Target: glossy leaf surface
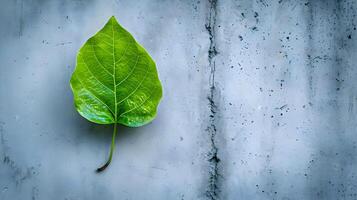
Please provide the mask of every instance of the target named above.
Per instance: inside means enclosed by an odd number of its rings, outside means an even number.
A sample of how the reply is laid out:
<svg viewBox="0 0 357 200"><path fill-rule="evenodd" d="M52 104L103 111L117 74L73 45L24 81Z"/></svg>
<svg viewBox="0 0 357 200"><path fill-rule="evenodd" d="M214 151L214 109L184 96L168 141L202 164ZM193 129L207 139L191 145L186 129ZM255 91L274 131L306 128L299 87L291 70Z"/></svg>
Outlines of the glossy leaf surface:
<svg viewBox="0 0 357 200"><path fill-rule="evenodd" d="M132 35L121 26L114 17L111 17L104 27L84 44L78 52L76 66L70 82L74 97L75 106L78 112L84 117L90 121L101 124L108 124L117 123L132 127L137 127L150 122L155 118L157 111L157 107L162 96L162 88L154 61L142 46L136 42Z"/></svg>

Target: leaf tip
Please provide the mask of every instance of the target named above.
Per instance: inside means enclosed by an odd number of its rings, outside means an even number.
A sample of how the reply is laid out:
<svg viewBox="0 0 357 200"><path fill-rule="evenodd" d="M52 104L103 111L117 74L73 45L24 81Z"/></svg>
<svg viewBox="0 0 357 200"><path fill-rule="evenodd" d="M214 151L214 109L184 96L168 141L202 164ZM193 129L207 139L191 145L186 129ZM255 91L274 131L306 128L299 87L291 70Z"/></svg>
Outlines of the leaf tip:
<svg viewBox="0 0 357 200"><path fill-rule="evenodd" d="M113 14L110 18L110 22L111 21L117 22L117 21L114 15Z"/></svg>

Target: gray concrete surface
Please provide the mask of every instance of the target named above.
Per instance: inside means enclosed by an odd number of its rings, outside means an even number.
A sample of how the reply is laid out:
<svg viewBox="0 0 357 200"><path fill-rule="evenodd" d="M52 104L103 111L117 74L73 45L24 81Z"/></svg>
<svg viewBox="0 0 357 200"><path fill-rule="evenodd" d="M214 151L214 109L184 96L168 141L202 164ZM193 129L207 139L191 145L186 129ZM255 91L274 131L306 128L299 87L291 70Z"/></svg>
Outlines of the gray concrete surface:
<svg viewBox="0 0 357 200"><path fill-rule="evenodd" d="M259 0L178 1L150 0L67 0L63 1L25 0L2 0L0 8L0 174L0 200L46 200L175 199L245 199L249 200L272 199L290 200L313 199L357 199L357 30L357 2L353 0L281 0L277 1ZM139 128L120 127L116 150L112 164L103 174L96 174L94 170L106 160L113 127L93 124L87 121L74 110L69 80L75 64L76 53L82 44L101 27L113 15L145 47L155 60L164 89L164 96L156 119L149 125Z"/></svg>

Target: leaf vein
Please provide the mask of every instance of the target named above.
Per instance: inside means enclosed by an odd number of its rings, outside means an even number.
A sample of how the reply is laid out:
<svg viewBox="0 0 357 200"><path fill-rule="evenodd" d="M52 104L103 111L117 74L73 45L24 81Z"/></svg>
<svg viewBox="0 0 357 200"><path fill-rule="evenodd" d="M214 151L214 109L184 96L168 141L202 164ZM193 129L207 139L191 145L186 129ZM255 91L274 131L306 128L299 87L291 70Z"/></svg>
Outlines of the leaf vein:
<svg viewBox="0 0 357 200"><path fill-rule="evenodd" d="M102 32L98 32L98 34L100 34L109 38L110 39L111 39L113 38L109 35Z"/></svg>
<svg viewBox="0 0 357 200"><path fill-rule="evenodd" d="M127 111L122 113L120 116L121 117L128 113L130 113L132 111L137 109L141 107L152 97L154 92L152 92L149 97L144 100L141 104Z"/></svg>
<svg viewBox="0 0 357 200"><path fill-rule="evenodd" d="M113 76L113 74L109 72L99 60L96 54L96 51L93 45L91 45L93 49L94 56L99 64L109 75Z"/></svg>
<svg viewBox="0 0 357 200"><path fill-rule="evenodd" d="M90 44L97 47L98 47L104 51L106 53L110 55L112 55L114 54L109 51L105 49L99 45L95 44Z"/></svg>
<svg viewBox="0 0 357 200"><path fill-rule="evenodd" d="M116 85L114 86L116 87L120 85L128 79L133 73L136 67L140 56L138 54L136 62L134 66L130 72L129 72L127 76Z"/></svg>
<svg viewBox="0 0 357 200"><path fill-rule="evenodd" d="M82 59L84 64L92 76L93 77L97 80L98 84L99 83L108 89L112 92L115 92L107 86L96 77L92 72L85 61L84 61L83 57Z"/></svg>
<svg viewBox="0 0 357 200"><path fill-rule="evenodd" d="M77 76L76 74L76 76L79 82L82 86L82 88L89 92L89 93L93 95L94 99L95 97L96 99L107 107L111 113L112 115L113 113L113 112L109 106L105 103L91 91L85 87L85 86L82 82Z"/></svg>
<svg viewBox="0 0 357 200"><path fill-rule="evenodd" d="M142 80L134 90L125 98L116 104L120 104L126 100L130 97L135 94L135 93L142 84L147 77L147 76L150 66L148 65L146 72Z"/></svg>

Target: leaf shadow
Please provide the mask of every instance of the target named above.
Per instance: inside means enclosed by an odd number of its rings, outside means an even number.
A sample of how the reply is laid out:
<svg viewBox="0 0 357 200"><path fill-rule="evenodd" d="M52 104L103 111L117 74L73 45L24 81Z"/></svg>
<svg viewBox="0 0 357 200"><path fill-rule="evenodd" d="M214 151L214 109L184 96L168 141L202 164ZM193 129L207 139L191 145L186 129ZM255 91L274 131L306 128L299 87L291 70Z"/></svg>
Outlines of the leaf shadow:
<svg viewBox="0 0 357 200"><path fill-rule="evenodd" d="M82 120L87 121L88 135L93 139L104 141L106 143L110 144L112 137L114 124L110 124L106 125L93 123L84 119ZM118 124L116 139L116 143L120 140L124 141L135 137L139 134L141 127L135 128L129 127L122 125Z"/></svg>

